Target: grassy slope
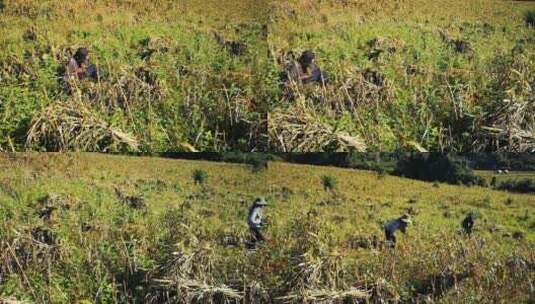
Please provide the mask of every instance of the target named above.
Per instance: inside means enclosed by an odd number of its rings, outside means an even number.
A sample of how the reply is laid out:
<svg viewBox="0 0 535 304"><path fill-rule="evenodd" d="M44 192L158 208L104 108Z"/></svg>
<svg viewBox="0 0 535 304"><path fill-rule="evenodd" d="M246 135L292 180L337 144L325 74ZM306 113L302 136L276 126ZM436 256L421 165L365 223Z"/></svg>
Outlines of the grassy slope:
<svg viewBox="0 0 535 304"><path fill-rule="evenodd" d="M285 286L296 276L300 261L313 265L319 261L341 265L337 273L340 278L336 286L327 279L335 270L319 268L324 275L318 283L308 282L306 288L318 287L340 289L355 285L372 287L379 298L416 300L415 290L425 290L429 275L470 270L469 278L458 283L458 289L429 295L446 303L499 301L514 298L521 302L527 301L530 271L514 261L533 262L535 200L533 196L493 191L485 188L438 185L388 176L380 178L373 172L277 163L272 163L267 171L255 173L245 166L219 163L87 154L2 156L0 160L0 231L1 237L0 295L58 303L68 303L84 300L97 302L136 301L151 299L157 292L153 279L167 278L173 266L158 267L174 261L171 252L200 253L206 260L194 260L200 269L189 273L190 277L214 284L224 284L238 290L257 284L271 297L289 294L296 286ZM245 219L250 201L261 194L273 205L266 210L270 225L267 230L268 246L252 254L241 248L226 247L220 244L226 235L243 240L247 235ZM352 248L348 240L382 238L381 223L406 211L411 206L417 213L407 235L401 235L398 250ZM36 215L38 197L54 193L59 195L61 204L70 204L70 209L61 208L53 215L51 223L45 224ZM47 227L56 234L57 247L31 245L29 231L36 227ZM460 220L468 210L479 214L476 236L470 240L457 235ZM115 186L127 194L146 197L147 212L127 207L119 202L113 191ZM332 175L338 180L337 195L329 194L320 187L321 175ZM195 186L191 177L194 169L204 169L209 176L205 187ZM19 248L16 253L32 288L29 288L8 247ZM523 234L521 241L510 237L515 231ZM90 224L93 230L81 231L82 224ZM33 252L33 258L25 258L24 252ZM307 259L299 255L308 251Z"/></svg>
<svg viewBox="0 0 535 304"><path fill-rule="evenodd" d="M331 135L331 127L361 140L371 150L390 151L398 149L413 149L419 145L430 150L444 149L456 151L495 150L497 140L503 149L526 150L533 144L533 116L518 114L534 112L532 88L534 75L533 30L524 25L523 11L535 8L531 1L460 1L345 1L346 7L338 1L202 1L192 0L71 2L6 0L0 24L0 150L25 149L27 133L33 119L47 107L61 103L73 105L70 113L86 109L98 120L124 131L139 142L139 149L149 151L178 150L251 150L267 149L266 113L272 113L271 150L284 150L277 135L289 130L283 139L290 141L295 130L321 122L318 128ZM326 91L308 88L299 93L299 102L282 101L277 76L283 69L284 54L290 51L297 53L307 48L315 49L319 63L331 76L332 82ZM57 68L63 64L72 50L81 45L89 46L92 58L109 76L100 86L85 85L74 97L63 95L56 80ZM215 30L230 40L244 40L250 49L245 55L234 57L218 45L213 36ZM489 134L485 126L515 131L522 129L528 132L523 144ZM289 150L346 150L345 146L320 141L307 147L300 146L303 135L289 144ZM368 68L385 75L388 84L375 87L363 80L363 71ZM460 39L469 43L474 52L464 54L455 52L442 38L443 33L448 40ZM397 48L395 52L382 54L375 63L366 58L373 48L367 43L378 37L377 49ZM135 72L139 67L157 76L157 84L146 84ZM54 150L59 148L46 142L44 133L29 148ZM158 50L148 62L143 61L138 53L145 48ZM32 28L37 40L24 40L23 35ZM92 146L91 150L104 150L109 143L104 141ZM501 108L503 99L513 100L506 111ZM65 149L89 149L68 144ZM110 145L112 150L125 149L120 145ZM269 36L265 37L265 24L269 24ZM268 43L273 57L268 59ZM150 37L148 48L142 45ZM44 121L53 119L45 114Z"/></svg>
<svg viewBox="0 0 535 304"><path fill-rule="evenodd" d="M389 176L380 179L376 173L356 170L297 165L279 164L275 163L270 166L270 170L283 173L274 174L270 181L270 185L276 189L285 186L297 193L284 204L280 211L285 213L288 209L294 212L316 206L320 201L329 199L330 195L321 189L320 178L324 175L333 175L338 181L338 193L347 199L341 206L334 206L320 209L322 214L334 218L338 216L346 217L341 228L346 228L345 233L349 233L356 228L361 231L371 230L380 233L379 228L382 221L402 213L408 208L412 206L422 214L415 220L422 222L422 226L416 229L424 229L418 235L423 236L426 232L436 233L440 231L452 231L459 227L459 222L463 215L472 210L478 210L480 206L487 206L480 211L490 225L494 224L503 225L508 230L520 229L525 232L529 231L528 226L524 227L514 219L515 215L521 215L535 203L534 198L528 195L518 196L503 192L477 187L470 188L441 184L437 188L431 183ZM502 205L508 197L518 201L514 206L506 207ZM442 216L443 210L450 210L452 217L446 218ZM416 201L413 206L409 201Z"/></svg>
<svg viewBox="0 0 535 304"><path fill-rule="evenodd" d="M490 139L480 127L486 125L509 128L495 117L486 117L485 112L494 112L495 103L506 98L521 102L532 99L528 87L533 85L534 69L532 36L534 31L524 25L523 11L534 8L533 3L514 1L425 1L414 0L410 1L348 1L346 6L328 0L322 4L311 1L291 1L280 3L277 17L270 30L269 43L273 53L280 59L285 52L292 51L298 54L305 49L313 49L317 54L317 60L332 80L326 90L305 90L298 94L306 103L294 105L286 102L276 103L274 113L312 113L327 125L337 126L337 131L344 131L358 137L372 149L390 151L397 148L414 149L412 142L420 143L424 148L432 150L472 151L482 149ZM386 84L376 87L362 82L362 73L367 68L386 76ZM470 44L473 52L457 53L443 38L450 40L462 40ZM367 57L375 49L384 51L375 62ZM526 49L524 53L511 56L514 47ZM520 124L531 131L534 122L529 120ZM271 136L275 147L281 148L275 139L278 133L273 129ZM506 76L514 69L518 72L518 78ZM380 41L375 46L369 44L374 38ZM272 128L278 128L279 120L274 120ZM534 110L531 102L526 111ZM407 73L409 67L415 74ZM396 48L392 53L388 48Z"/></svg>
<svg viewBox="0 0 535 304"><path fill-rule="evenodd" d="M516 171L512 171L507 174L498 174L494 171L486 171L480 170L482 171L476 171L477 174L483 177L489 182L491 181L493 177L496 177L496 182L500 182L508 180L518 180L531 179L535 179L535 174L532 172Z"/></svg>
<svg viewBox="0 0 535 304"><path fill-rule="evenodd" d="M190 0L150 2L142 1L115 2L111 1L59 3L55 1L13 1L5 2L0 29L0 81L2 85L0 89L0 144L6 148L23 149L31 120L45 107L63 101L70 103L78 99L100 119L129 133L140 142L140 150L189 150L191 146L199 150L214 150L237 149L247 151L265 146L259 133L262 128L265 110L262 106L262 89L259 84L262 74L260 67L264 64L265 44L262 32L262 20L253 16L264 8L263 1L194 1ZM81 45L90 48L91 59L108 75L99 86L85 84L79 93L72 97L62 93L57 82L57 70L68 58L68 54ZM213 32L218 33L228 40L243 40L248 46L246 54L233 57L215 41ZM135 73L140 67L156 76L157 83L144 83ZM156 51L149 60L143 60L140 55L144 48ZM36 40L26 40L22 37L31 29L36 35ZM17 62L27 67L26 72L17 71ZM130 96L125 102L120 96ZM143 45L143 40L148 41L148 46Z"/></svg>

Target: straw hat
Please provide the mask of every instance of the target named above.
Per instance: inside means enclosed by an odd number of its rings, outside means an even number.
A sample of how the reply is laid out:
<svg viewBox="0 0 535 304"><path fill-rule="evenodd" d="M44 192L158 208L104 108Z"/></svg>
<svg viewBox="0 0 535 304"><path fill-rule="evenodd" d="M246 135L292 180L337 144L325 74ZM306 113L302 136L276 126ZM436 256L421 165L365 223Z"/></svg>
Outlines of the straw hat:
<svg viewBox="0 0 535 304"><path fill-rule="evenodd" d="M254 202L255 205L260 206L267 206L268 204L265 200L264 198L256 198L256 200Z"/></svg>
<svg viewBox="0 0 535 304"><path fill-rule="evenodd" d="M410 215L409 214L405 214L401 216L400 219L403 222L409 224L413 223L412 222L410 218Z"/></svg>

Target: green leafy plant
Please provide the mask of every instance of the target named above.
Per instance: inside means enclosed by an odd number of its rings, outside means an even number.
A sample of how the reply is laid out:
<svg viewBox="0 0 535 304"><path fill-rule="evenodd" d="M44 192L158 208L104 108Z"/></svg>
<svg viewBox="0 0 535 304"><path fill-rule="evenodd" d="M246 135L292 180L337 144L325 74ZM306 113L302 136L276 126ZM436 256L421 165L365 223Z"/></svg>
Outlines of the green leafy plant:
<svg viewBox="0 0 535 304"><path fill-rule="evenodd" d="M193 180L196 185L203 185L206 183L208 176L206 172L204 170L200 169L196 169L193 173Z"/></svg>
<svg viewBox="0 0 535 304"><path fill-rule="evenodd" d="M328 175L325 175L321 177L321 183L325 191L334 191L335 189L337 184L337 180L332 176Z"/></svg>
<svg viewBox="0 0 535 304"><path fill-rule="evenodd" d="M527 26L530 27L535 27L535 10L529 10L524 12L524 20Z"/></svg>

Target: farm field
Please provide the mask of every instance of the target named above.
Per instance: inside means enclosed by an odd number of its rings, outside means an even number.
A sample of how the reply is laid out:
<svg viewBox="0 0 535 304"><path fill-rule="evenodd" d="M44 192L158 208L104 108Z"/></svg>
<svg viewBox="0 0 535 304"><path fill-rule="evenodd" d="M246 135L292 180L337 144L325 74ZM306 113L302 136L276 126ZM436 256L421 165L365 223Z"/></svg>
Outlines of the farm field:
<svg viewBox="0 0 535 304"><path fill-rule="evenodd" d="M266 149L266 111L262 98L266 94L262 82L266 60L266 28L262 18L258 18L267 7L262 0L238 1L200 1L192 0L170 1L35 1L3 0L0 16L0 149L21 151L25 149L54 151L61 150L106 151L220 151L233 150L250 151ZM61 82L64 66L79 47L88 47L91 62L99 68L101 76L98 81L81 81L71 93L65 91ZM62 129L72 130L63 134Z"/></svg>
<svg viewBox="0 0 535 304"><path fill-rule="evenodd" d="M258 151L281 152L338 151L443 151L460 152L489 151L533 151L535 147L534 94L535 60L535 4L531 1L472 0L423 1L311 0L270 1L266 0L98 1L4 0L0 2L0 151L131 151L152 152L175 151ZM284 86L286 68L305 50L314 51L318 65L328 77L325 85ZM91 62L101 71L98 81L82 80L69 92L61 82L66 63L79 47L88 47Z"/></svg>
<svg viewBox="0 0 535 304"><path fill-rule="evenodd" d="M340 303L345 299L359 300L364 303L423 303L530 303L533 299L535 227L535 197L482 188L429 183L366 171L271 162L266 170L257 171L245 165L211 162L94 154L0 154L0 298L32 303L298 303ZM246 221L249 205L260 195L270 204L264 210L268 224L265 233L268 240L252 252L244 246L249 237ZM399 233L396 249L385 246L382 224L404 213L411 213L413 221L406 234ZM477 214L475 230L471 237L460 233L460 222L469 211ZM49 217L43 216L42 209L55 207ZM328 185L321 183L325 176L331 177Z"/></svg>
<svg viewBox="0 0 535 304"><path fill-rule="evenodd" d="M271 101L269 131L270 147L275 150L293 152L349 150L388 151L402 150L419 151L532 151L534 142L534 115L523 115L535 111L533 89L535 75L533 29L528 22L527 12L535 10L535 5L532 1L458 0L434 1L413 0L401 1L295 1L275 1L275 18L271 24L268 41L273 60L279 68L306 50L315 51L317 64L327 74L326 85L306 85L293 88L290 93L282 93Z"/></svg>
<svg viewBox="0 0 535 304"><path fill-rule="evenodd" d="M498 181L513 180L517 180L528 179L535 180L535 172L529 171L512 171L507 174L499 174L494 171L486 171L482 170L480 171L476 171L476 175L477 174L483 177L489 182L491 181L493 177L496 177L497 182Z"/></svg>

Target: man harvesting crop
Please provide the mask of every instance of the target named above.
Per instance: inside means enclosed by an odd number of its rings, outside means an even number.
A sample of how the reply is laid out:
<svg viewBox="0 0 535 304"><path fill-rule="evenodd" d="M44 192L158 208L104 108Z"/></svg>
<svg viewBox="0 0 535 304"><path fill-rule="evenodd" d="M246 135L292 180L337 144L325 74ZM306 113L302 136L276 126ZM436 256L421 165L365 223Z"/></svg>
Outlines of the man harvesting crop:
<svg viewBox="0 0 535 304"><path fill-rule="evenodd" d="M394 247L396 243L396 239L395 234L397 230L401 230L402 233L406 233L406 229L407 227L411 222L409 214L405 214L399 218L392 220L385 225L385 233L387 242L389 242L392 247Z"/></svg>
<svg viewBox="0 0 535 304"><path fill-rule="evenodd" d="M248 219L248 225L252 234L254 243L261 242L265 240L264 236L262 235L261 230L266 224L262 214L262 208L268 205L266 201L262 198L257 198L253 203L249 210Z"/></svg>
<svg viewBox="0 0 535 304"><path fill-rule="evenodd" d="M298 84L303 84L316 82L319 83L323 83L325 79L324 75L320 69L315 63L315 55L312 51L308 50L302 53L302 55L287 68L287 82L292 81Z"/></svg>
<svg viewBox="0 0 535 304"><path fill-rule="evenodd" d="M70 92L70 87L69 82L81 80L85 78L89 78L95 80L99 79L99 73L95 65L89 63L89 52L87 48L79 48L71 58L67 64L65 73L64 80L68 87L67 88Z"/></svg>

